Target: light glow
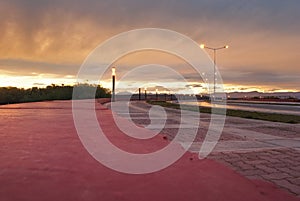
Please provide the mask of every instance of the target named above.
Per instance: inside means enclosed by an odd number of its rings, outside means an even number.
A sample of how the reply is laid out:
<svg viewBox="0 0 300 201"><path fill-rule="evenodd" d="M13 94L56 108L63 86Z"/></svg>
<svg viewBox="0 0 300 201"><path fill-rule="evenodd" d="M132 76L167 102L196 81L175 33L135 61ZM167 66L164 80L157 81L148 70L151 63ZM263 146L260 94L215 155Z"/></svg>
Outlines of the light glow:
<svg viewBox="0 0 300 201"><path fill-rule="evenodd" d="M115 67L112 67L112 76L116 76L116 71Z"/></svg>

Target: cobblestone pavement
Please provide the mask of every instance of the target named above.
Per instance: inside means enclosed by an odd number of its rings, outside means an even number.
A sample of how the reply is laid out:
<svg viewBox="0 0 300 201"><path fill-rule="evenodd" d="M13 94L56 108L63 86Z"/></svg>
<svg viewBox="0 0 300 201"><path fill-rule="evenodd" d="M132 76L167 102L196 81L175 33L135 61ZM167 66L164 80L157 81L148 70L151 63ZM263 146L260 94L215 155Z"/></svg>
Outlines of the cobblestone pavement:
<svg viewBox="0 0 300 201"><path fill-rule="evenodd" d="M270 122L232 117L226 117L225 125L221 136L216 147L208 157L226 165L242 175L252 179L259 179L274 183L279 187L300 198L300 125ZM150 121L149 112L151 106L143 102L131 102L129 113L118 109L118 107L113 108L115 113L132 121L136 124L158 132L164 134L170 140L174 139L178 131L180 122L180 110L166 109L166 121L163 120L164 116L160 114L153 114ZM202 143L207 133L210 120L210 114L201 114L200 125L195 139L188 151L195 152L199 152ZM182 122L181 127L184 131L186 137L195 127L188 122ZM180 142L184 148L186 143L184 137L179 139L179 144ZM190 118L193 118L194 112L190 112Z"/></svg>

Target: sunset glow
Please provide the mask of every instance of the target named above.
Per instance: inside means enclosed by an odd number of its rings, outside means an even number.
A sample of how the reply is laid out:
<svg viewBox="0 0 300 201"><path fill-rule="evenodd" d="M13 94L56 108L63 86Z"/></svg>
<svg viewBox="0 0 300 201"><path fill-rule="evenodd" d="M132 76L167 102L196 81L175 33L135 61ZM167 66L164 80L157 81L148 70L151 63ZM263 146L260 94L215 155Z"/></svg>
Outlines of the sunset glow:
<svg viewBox="0 0 300 201"><path fill-rule="evenodd" d="M138 28L155 27L173 30L186 35L198 43L202 49L206 46L230 48L225 51L219 52L217 56L219 69L223 79L225 92L239 91L279 92L288 91L300 91L300 75L299 60L300 56L299 43L300 28L298 20L300 16L299 12L300 4L297 0L287 3L280 1L269 1L246 3L242 1L228 2L224 1L216 3L212 1L196 1L165 3L158 1L150 5L147 1L136 1L132 0L119 2L113 1L79 1L75 4L67 0L57 2L47 1L0 1L0 44L0 88L9 86L22 88L39 87L45 87L52 84L72 85L76 83L76 76L80 67L88 55L100 44L111 37L122 32ZM160 53L151 53L146 54L137 53L114 63L117 69L118 79L129 69L147 63L155 63L173 66L182 74L186 75L191 86L197 83L201 84L204 80L191 78L192 73L180 59ZM141 78L123 83L121 88L116 90L134 91L132 86L145 85L145 79ZM185 93L184 87L174 80L161 80L162 85L171 87L178 93ZM111 88L110 75L108 74L98 81L105 87ZM195 93L204 93L207 89L198 87L191 87ZM206 52L212 58L212 52Z"/></svg>

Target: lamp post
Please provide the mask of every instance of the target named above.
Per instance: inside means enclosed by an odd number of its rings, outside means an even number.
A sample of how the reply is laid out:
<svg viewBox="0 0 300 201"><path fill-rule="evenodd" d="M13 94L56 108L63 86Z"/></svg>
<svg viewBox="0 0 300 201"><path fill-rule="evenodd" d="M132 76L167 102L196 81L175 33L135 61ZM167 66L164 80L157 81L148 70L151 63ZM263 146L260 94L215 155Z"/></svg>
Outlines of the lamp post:
<svg viewBox="0 0 300 201"><path fill-rule="evenodd" d="M228 45L221 47L216 48L205 46L207 45L202 44L201 43L200 48L204 49L204 48L208 49L213 50L214 54L214 88L213 92L215 96L216 88L216 51L219 50L224 49L228 49L229 47Z"/></svg>
<svg viewBox="0 0 300 201"><path fill-rule="evenodd" d="M145 96L145 102L147 99L147 88L145 86L144 90Z"/></svg>
<svg viewBox="0 0 300 201"><path fill-rule="evenodd" d="M156 89L156 100L158 100L158 89Z"/></svg>
<svg viewBox="0 0 300 201"><path fill-rule="evenodd" d="M141 88L139 88L139 102L141 99Z"/></svg>
<svg viewBox="0 0 300 201"><path fill-rule="evenodd" d="M115 102L115 78L116 74L115 71L115 67L112 67L112 102Z"/></svg>

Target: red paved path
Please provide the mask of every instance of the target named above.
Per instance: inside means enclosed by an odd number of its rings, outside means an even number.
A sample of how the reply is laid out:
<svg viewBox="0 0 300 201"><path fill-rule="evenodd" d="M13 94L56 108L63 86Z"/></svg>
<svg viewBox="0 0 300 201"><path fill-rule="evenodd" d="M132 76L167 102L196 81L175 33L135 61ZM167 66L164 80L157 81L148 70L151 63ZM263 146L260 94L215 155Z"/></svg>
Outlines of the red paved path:
<svg viewBox="0 0 300 201"><path fill-rule="evenodd" d="M67 102L54 102L32 103L0 107L0 201L21 200L35 201L50 200L61 200L65 201L88 200L164 200L228 200L232 201L239 200L251 201L278 200L286 201L298 199L267 183L249 180L237 174L223 165L211 160L197 160L195 155L187 153L173 165L159 172L143 175L129 175L116 172L105 167L91 157L82 145L76 133L72 117L71 104ZM135 151L133 147L138 148L137 152L144 152L143 148L160 148L166 145L166 141L160 135L142 145L140 141L130 140L130 144L126 142L127 137L121 134L115 126L110 126L109 129L114 142L121 142L122 148ZM111 125L112 120L110 110L97 110L100 125Z"/></svg>

